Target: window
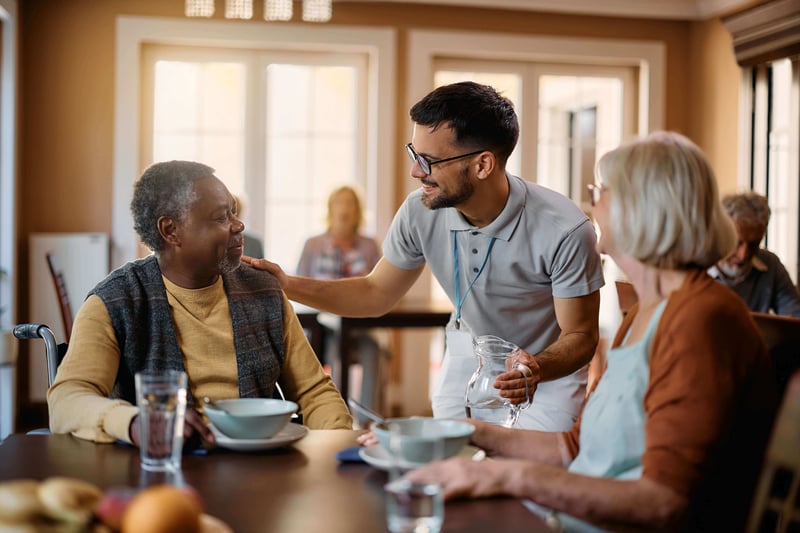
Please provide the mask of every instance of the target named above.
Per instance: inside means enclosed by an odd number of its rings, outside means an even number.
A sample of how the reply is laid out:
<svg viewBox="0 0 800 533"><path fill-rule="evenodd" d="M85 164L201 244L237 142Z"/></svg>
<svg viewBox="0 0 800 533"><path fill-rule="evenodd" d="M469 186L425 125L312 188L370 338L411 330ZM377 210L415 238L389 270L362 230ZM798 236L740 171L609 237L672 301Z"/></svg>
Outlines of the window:
<svg viewBox="0 0 800 533"><path fill-rule="evenodd" d="M224 21L121 16L117 19L115 56L116 74L112 229L112 266L117 266L140 255L128 210L134 182L146 166L158 158L191 157L214 166L233 192L248 195L245 221L249 230L258 233L274 247L266 253L292 271L304 237L324 225L324 215L293 210L290 219L267 218L279 211L260 204L271 194L304 192L307 207L326 195L332 184L347 181L362 184L368 213L368 230L382 240L394 212L394 182L386 177L394 175L396 158L401 155L396 138L394 116L395 35L392 29L317 27L280 23L233 25ZM327 159L323 168L307 167L305 176L295 172L271 178L268 171L303 168L310 157L269 152L268 137L278 101L280 113L299 113L314 101L316 114L329 113L315 122L305 122L305 148L319 150L346 127L359 146L354 152L338 148L324 153L344 154L341 159ZM190 91L156 102L155 96L157 69L165 84ZM305 78L306 87L294 87L287 101L286 84ZM331 89L330 75L346 79L337 90ZM346 109L353 118L345 124L334 124ZM154 115L155 106L176 117ZM319 130L320 123L337 128ZM281 235L267 233L278 226ZM355 93L336 92L343 87ZM268 183L284 188L270 190ZM284 158L284 163L274 163L276 157ZM322 92L333 99L319 99Z"/></svg>
<svg viewBox="0 0 800 533"><path fill-rule="evenodd" d="M17 36L17 25L16 4L0 0L0 86L0 331L6 330L14 323L16 299L14 286L16 278L15 209L16 140L15 129L16 116ZM0 440L5 436L3 416L0 412Z"/></svg>
<svg viewBox="0 0 800 533"><path fill-rule="evenodd" d="M509 172L561 192L588 209L585 184L593 181L595 163L601 154L619 144L624 138L633 135L636 113L633 105L624 106L624 102L636 102L635 69L623 67L599 67L592 65L554 65L532 62L523 62L438 59L434 61L434 86L468 80L491 85L513 102L520 121L520 140L507 165Z"/></svg>
<svg viewBox="0 0 800 533"><path fill-rule="evenodd" d="M798 181L798 154L800 147L800 114L798 108L800 101L800 58L776 60L745 69L745 109L749 110L746 133L745 167L740 182L743 189L752 189L767 196L772 213L764 245L778 255L794 281L798 281L798 245L800 241L800 185Z"/></svg>
<svg viewBox="0 0 800 533"><path fill-rule="evenodd" d="M144 130L143 167L158 160L189 159L210 164L233 193L245 199L246 208L243 213L248 231L262 238L266 255L290 272L295 268L306 237L323 232L328 193L338 185L353 184L363 191L366 187L365 120L366 58L359 54L329 54L260 50L211 50L180 47L150 46L145 50L146 94L152 94L152 103L145 103L145 115L151 118ZM366 232L375 233L374 218ZM152 80L147 72L152 68Z"/></svg>
<svg viewBox="0 0 800 533"><path fill-rule="evenodd" d="M723 23L732 36L736 60L742 68L743 78L741 94L740 125L741 137L739 167L739 183L742 189L751 189L767 196L772 212L764 245L779 256L796 284L800 275L799 243L800 239L800 185L797 180L800 175L800 23L800 4L795 0L771 0L723 18Z"/></svg>

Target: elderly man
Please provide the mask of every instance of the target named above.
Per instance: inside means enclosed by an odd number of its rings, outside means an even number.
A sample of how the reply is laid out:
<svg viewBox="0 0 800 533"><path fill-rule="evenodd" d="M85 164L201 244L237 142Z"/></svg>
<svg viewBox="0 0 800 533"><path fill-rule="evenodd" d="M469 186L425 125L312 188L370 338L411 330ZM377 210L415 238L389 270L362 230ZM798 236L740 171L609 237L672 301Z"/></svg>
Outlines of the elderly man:
<svg viewBox="0 0 800 533"><path fill-rule="evenodd" d="M139 444L133 375L140 370L185 370L189 376L191 405L195 398L271 397L278 382L288 398L298 403L306 425L316 428L352 428L352 419L338 391L322 369L305 336L300 323L274 277L240 263L244 225L237 215L235 199L210 167L195 162L173 161L151 165L136 183L131 207L135 228L143 243L155 252L150 257L130 262L111 273L93 289L76 316L68 352L48 393L51 431L100 442L121 440ZM194 434L212 442L214 438L196 411L187 408L187 436Z"/></svg>
<svg viewBox="0 0 800 533"><path fill-rule="evenodd" d="M800 316L800 296L787 271L776 255L760 247L770 218L771 212L765 197L754 192L746 192L741 194L727 195L722 200L722 204L729 216L733 219L738 235L738 242L735 252L709 269L709 274L723 284L729 287L743 298L752 311L767 313L771 311L780 315Z"/></svg>

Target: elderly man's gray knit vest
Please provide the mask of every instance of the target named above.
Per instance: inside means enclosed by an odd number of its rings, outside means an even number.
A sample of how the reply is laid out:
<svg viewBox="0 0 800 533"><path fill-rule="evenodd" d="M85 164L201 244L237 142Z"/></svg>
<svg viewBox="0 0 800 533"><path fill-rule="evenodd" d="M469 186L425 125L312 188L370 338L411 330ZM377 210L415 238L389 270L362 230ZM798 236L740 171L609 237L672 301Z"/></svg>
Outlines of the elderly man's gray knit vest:
<svg viewBox="0 0 800 533"><path fill-rule="evenodd" d="M113 272L91 292L103 300L109 313L121 355L121 359L113 396L135 403L134 373L143 370L154 371L185 370L161 272L155 255L125 264ZM284 305L282 292L276 279L270 274L242 264L238 269L222 276L229 305L239 377L239 392L241 397L272 397L284 359Z"/></svg>

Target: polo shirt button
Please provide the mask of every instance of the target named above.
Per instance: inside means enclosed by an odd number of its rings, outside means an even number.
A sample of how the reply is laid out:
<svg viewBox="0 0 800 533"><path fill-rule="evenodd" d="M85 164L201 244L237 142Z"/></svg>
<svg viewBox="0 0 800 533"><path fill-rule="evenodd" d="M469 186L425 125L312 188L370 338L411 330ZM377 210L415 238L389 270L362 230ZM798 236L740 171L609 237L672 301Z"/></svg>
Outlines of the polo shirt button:
<svg viewBox="0 0 800 533"><path fill-rule="evenodd" d="M478 252L478 250L476 249L472 249L472 253L475 254L479 253Z"/></svg>
<svg viewBox="0 0 800 533"><path fill-rule="evenodd" d="M475 272L475 273L479 272L479 269L476 267L477 268L473 268L473 272Z"/></svg>
<svg viewBox="0 0 800 533"><path fill-rule="evenodd" d="M474 231L473 230L472 235L478 235L479 233L478 231Z"/></svg>

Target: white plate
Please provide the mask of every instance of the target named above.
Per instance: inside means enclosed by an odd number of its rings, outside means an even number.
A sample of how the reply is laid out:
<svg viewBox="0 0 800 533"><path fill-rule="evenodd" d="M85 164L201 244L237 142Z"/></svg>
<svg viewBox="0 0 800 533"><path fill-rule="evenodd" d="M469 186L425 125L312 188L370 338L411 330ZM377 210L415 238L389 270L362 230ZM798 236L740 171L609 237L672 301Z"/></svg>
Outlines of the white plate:
<svg viewBox="0 0 800 533"><path fill-rule="evenodd" d="M389 471L392 467L391 454L378 444L366 447L362 447L359 451L359 456L368 464L380 470ZM400 465L403 470L407 470L415 468L422 465L422 463L408 463Z"/></svg>
<svg viewBox="0 0 800 533"><path fill-rule="evenodd" d="M288 423L282 430L268 439L234 439L227 436L220 432L213 424L208 424L215 437L218 446L232 450L239 451L254 451L267 450L282 447L298 441L307 435L308 429L304 426L292 423Z"/></svg>
<svg viewBox="0 0 800 533"><path fill-rule="evenodd" d="M392 466L392 461L389 452L383 448L379 443L368 447L362 447L359 451L359 456L368 464L380 470L389 471ZM469 458L474 456L480 449L471 445L466 445L458 455ZM400 465L402 470L410 470L423 465L424 463L407 462Z"/></svg>

